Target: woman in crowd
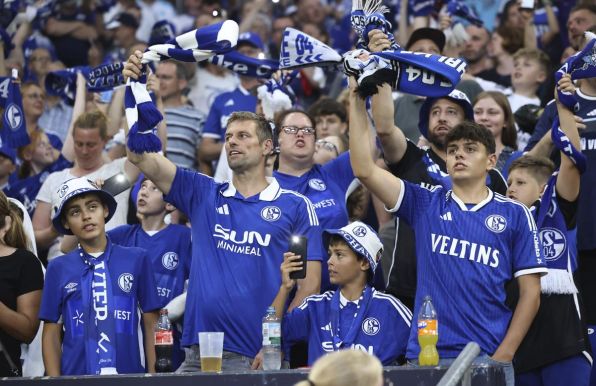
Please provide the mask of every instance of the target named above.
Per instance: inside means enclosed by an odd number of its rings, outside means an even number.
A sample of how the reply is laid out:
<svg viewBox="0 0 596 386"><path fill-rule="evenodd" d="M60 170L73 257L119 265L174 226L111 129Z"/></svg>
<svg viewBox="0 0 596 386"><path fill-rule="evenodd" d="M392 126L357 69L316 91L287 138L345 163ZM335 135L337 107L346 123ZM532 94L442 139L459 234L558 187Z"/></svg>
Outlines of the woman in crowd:
<svg viewBox="0 0 596 386"><path fill-rule="evenodd" d="M479 93L473 104L474 119L477 123L481 124L487 128L492 132L495 139L497 160L496 168L502 173L506 173L511 162L521 156L521 152L517 151L517 134L513 114L506 96L500 92L490 91Z"/></svg>
<svg viewBox="0 0 596 386"><path fill-rule="evenodd" d="M36 335L39 324L38 315L43 285L43 275L40 262L32 253L27 250L27 239L24 232L21 218L16 210L12 209L5 195L0 192L0 339L8 356L0 355L0 377L11 376L18 376L22 374L21 359L21 343L30 343Z"/></svg>
<svg viewBox="0 0 596 386"><path fill-rule="evenodd" d="M343 350L334 352L322 357L315 362L310 372L307 380L299 382L294 386L342 386L346 385L357 386L382 386L384 381L383 376L383 368L380 361L374 356L358 350Z"/></svg>

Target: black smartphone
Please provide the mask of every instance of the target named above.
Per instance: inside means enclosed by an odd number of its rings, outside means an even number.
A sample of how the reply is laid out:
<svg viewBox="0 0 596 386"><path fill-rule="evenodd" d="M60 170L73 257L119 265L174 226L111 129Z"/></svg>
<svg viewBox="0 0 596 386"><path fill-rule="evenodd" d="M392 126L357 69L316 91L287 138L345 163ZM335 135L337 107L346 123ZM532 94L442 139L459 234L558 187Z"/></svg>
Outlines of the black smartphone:
<svg viewBox="0 0 596 386"><path fill-rule="evenodd" d="M301 260L303 264L301 270L292 272L290 274L290 279L304 279L306 276L307 254L307 240L306 236L292 236L290 240L290 244L289 251L297 255L301 255Z"/></svg>
<svg viewBox="0 0 596 386"><path fill-rule="evenodd" d="M132 184L128 180L127 176L123 173L119 173L105 180L101 189L109 193L114 197L119 194L130 188Z"/></svg>

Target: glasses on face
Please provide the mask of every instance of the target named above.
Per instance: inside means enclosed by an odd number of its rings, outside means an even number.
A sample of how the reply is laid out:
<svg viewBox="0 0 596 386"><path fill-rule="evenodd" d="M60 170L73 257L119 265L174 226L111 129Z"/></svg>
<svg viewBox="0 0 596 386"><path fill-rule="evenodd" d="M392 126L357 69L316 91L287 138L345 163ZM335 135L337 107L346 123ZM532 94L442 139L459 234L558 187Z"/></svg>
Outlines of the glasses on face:
<svg viewBox="0 0 596 386"><path fill-rule="evenodd" d="M315 144L316 148L316 150L323 149L330 152L335 152L336 155L340 155L338 149L336 145L328 141L321 139L322 140L317 140Z"/></svg>
<svg viewBox="0 0 596 386"><path fill-rule="evenodd" d="M300 131L305 135L314 135L315 131L316 130L312 127L307 127L287 126L282 126L282 130L287 134L297 134L299 130Z"/></svg>

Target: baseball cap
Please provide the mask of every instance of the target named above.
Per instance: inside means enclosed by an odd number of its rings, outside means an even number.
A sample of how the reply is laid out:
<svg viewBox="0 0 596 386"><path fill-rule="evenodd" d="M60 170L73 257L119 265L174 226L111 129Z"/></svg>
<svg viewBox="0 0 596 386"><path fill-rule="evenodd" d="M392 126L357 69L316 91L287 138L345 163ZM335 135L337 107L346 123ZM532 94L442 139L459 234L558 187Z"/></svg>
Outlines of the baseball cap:
<svg viewBox="0 0 596 386"><path fill-rule="evenodd" d="M17 157L15 149L12 148L5 145L0 146L0 155L1 155L9 159L10 159L13 164L16 164L16 159Z"/></svg>
<svg viewBox="0 0 596 386"><path fill-rule="evenodd" d="M326 250L328 248L331 235L337 235L343 238L353 251L364 257L368 260L373 275L380 260L376 258L383 249L383 245L380 240L376 232L369 226L359 221L355 221L339 229L326 229L323 233L323 242Z"/></svg>
<svg viewBox="0 0 596 386"><path fill-rule="evenodd" d="M447 95L441 97L427 98L422 105L419 114L419 128L422 135L427 139L428 131L428 123L430 111L435 102L441 99L447 99L461 106L464 111L465 120L474 121L474 116L473 109L470 101L464 93L456 89L455 89Z"/></svg>
<svg viewBox="0 0 596 386"><path fill-rule="evenodd" d="M432 41L436 44L439 49L439 53L443 51L446 41L445 34L441 30L427 27L422 27L424 28L419 28L413 31L409 38L407 43L405 47L408 51L412 45L419 40L428 39Z"/></svg>
<svg viewBox="0 0 596 386"><path fill-rule="evenodd" d="M253 32L243 32L238 36L237 45L238 46L242 44L248 44L252 46L261 50L264 50L264 45L259 35Z"/></svg>
<svg viewBox="0 0 596 386"><path fill-rule="evenodd" d="M137 19L131 13L121 12L113 19L106 24L106 29L114 29L122 25L130 27L136 29L139 27L139 23Z"/></svg>
<svg viewBox="0 0 596 386"><path fill-rule="evenodd" d="M161 20L153 25L148 45L151 46L157 44L163 44L169 40L176 38L176 29L174 25L170 22L166 20Z"/></svg>
<svg viewBox="0 0 596 386"><path fill-rule="evenodd" d="M108 215L105 220L106 224L111 219L115 212L117 204L112 195L101 189L91 181L84 177L80 177L65 181L58 189L52 198L52 222L55 229L62 234L72 235L72 232L64 227L62 223L62 213L67 203L72 199L83 194L90 193L94 193L98 195L103 203L108 207Z"/></svg>

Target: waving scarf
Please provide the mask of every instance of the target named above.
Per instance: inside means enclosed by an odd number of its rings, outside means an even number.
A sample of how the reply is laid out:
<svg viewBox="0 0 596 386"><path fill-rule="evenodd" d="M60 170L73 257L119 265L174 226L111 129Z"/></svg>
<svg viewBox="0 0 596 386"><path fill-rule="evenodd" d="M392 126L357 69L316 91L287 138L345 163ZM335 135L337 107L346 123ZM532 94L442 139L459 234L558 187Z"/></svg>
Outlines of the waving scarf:
<svg viewBox="0 0 596 386"><path fill-rule="evenodd" d="M27 145L31 142L27 131L24 112L22 104L22 98L19 84L15 82L16 76L8 82L6 102L4 108L2 124L2 128L0 131L0 137L2 140L2 145L14 148Z"/></svg>
<svg viewBox="0 0 596 386"><path fill-rule="evenodd" d="M565 74L570 74L572 80L591 78L596 77L596 34L595 34L586 30L585 35L589 41L582 50L569 58L566 61L563 65L555 74L555 79L557 83ZM561 91L557 91L559 100L561 103L573 111L576 101L575 97L573 94Z"/></svg>
<svg viewBox="0 0 596 386"><path fill-rule="evenodd" d="M185 33L163 44L150 46L143 55L142 63L146 64L150 62L164 60L169 58L186 62L197 62L209 59L214 55L223 54L231 50L237 43L239 28L236 22L229 20ZM157 136L155 127L163 118L152 101L146 88L146 72L138 80L128 79L125 95L125 110L129 131L127 143L128 148L135 153L152 152L157 152L161 150L161 142Z"/></svg>
<svg viewBox="0 0 596 386"><path fill-rule="evenodd" d="M214 56L208 61L220 67L228 69L240 75L254 78L269 79L279 68L279 61L276 61L268 59L260 59L247 56L242 54L234 50L221 55Z"/></svg>
<svg viewBox="0 0 596 386"><path fill-rule="evenodd" d="M453 16L457 16L462 18L479 27L483 27L483 21L477 17L471 9L464 3L458 0L450 0L447 5L447 13Z"/></svg>

